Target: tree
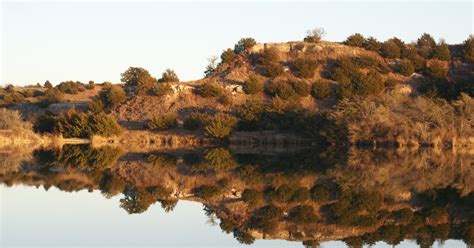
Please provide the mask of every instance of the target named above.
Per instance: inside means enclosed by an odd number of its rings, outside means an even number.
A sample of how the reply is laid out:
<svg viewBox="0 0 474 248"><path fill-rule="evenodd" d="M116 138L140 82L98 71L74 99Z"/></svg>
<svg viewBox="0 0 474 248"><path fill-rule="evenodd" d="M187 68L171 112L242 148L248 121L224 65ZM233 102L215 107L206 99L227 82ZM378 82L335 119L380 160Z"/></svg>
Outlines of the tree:
<svg viewBox="0 0 474 248"><path fill-rule="evenodd" d="M419 53L422 57L427 58L429 58L431 54L432 50L436 45L436 43L434 39L430 34L424 33L423 34L417 41L417 48L419 49Z"/></svg>
<svg viewBox="0 0 474 248"><path fill-rule="evenodd" d="M413 74L415 70L415 69L411 61L407 60L400 60L402 61L398 61L395 66L395 70L396 72L405 76L409 76Z"/></svg>
<svg viewBox="0 0 474 248"><path fill-rule="evenodd" d="M435 60L433 62L432 60L428 67L426 72L428 76L432 79L437 80L441 80L446 78L448 73L448 69L446 67L443 62Z"/></svg>
<svg viewBox="0 0 474 248"><path fill-rule="evenodd" d="M110 87L108 87L104 89L99 93L99 97L102 102L103 102L104 106L110 107L112 108L117 106L122 103L126 100L126 96L125 92L121 86L117 85L113 85Z"/></svg>
<svg viewBox="0 0 474 248"><path fill-rule="evenodd" d="M365 39L359 32L348 37L347 38L343 43L346 45L350 46L359 47L363 47L364 43L365 43Z"/></svg>
<svg viewBox="0 0 474 248"><path fill-rule="evenodd" d="M168 69L164 70L166 71L162 73L162 77L157 81L159 82L179 82L179 79L177 75L174 70L168 68Z"/></svg>
<svg viewBox="0 0 474 248"><path fill-rule="evenodd" d="M243 38L238 41L235 45L234 48L234 52L237 54L239 54L250 49L254 46L256 45L256 40L250 37L246 37L248 38Z"/></svg>
<svg viewBox="0 0 474 248"><path fill-rule="evenodd" d="M382 45L378 40L373 37L368 37L364 43L364 48L371 51L379 51L381 49Z"/></svg>
<svg viewBox="0 0 474 248"><path fill-rule="evenodd" d="M237 54L232 49L228 48L229 49L224 50L221 55L220 57L223 64L227 63L232 62L237 56Z"/></svg>
<svg viewBox="0 0 474 248"><path fill-rule="evenodd" d="M218 62L218 58L217 56L213 56L209 58L208 59L208 65L206 66L206 70L204 71L205 77L206 77L212 74L216 69L218 65L217 60Z"/></svg>
<svg viewBox="0 0 474 248"><path fill-rule="evenodd" d="M156 79L151 76L148 71L142 68L138 67L129 67L125 72L121 74L121 81L125 83L125 86L130 87L133 89L136 94L141 95L148 94L149 92L153 87L156 81Z"/></svg>
<svg viewBox="0 0 474 248"><path fill-rule="evenodd" d="M444 40L440 40L439 44L438 44L433 48L432 52L431 57L437 59L444 61L448 61L452 58L451 57L450 51L448 46Z"/></svg>
<svg viewBox="0 0 474 248"><path fill-rule="evenodd" d="M382 54L385 58L393 59L400 58L401 52L401 51L397 43L393 40L387 40L387 41L383 43L381 50Z"/></svg>
<svg viewBox="0 0 474 248"><path fill-rule="evenodd" d="M474 62L474 35L470 35L468 39L464 41L463 46L463 52L462 56L464 60L465 61L470 63Z"/></svg>
<svg viewBox="0 0 474 248"><path fill-rule="evenodd" d="M54 88L53 87L53 86L50 82L49 80L46 80L45 84L44 82L44 87L48 89Z"/></svg>
<svg viewBox="0 0 474 248"><path fill-rule="evenodd" d="M326 33L324 29L324 28L317 27L313 29L311 29L306 31L306 36L304 39L305 42L316 43L320 42L322 38Z"/></svg>

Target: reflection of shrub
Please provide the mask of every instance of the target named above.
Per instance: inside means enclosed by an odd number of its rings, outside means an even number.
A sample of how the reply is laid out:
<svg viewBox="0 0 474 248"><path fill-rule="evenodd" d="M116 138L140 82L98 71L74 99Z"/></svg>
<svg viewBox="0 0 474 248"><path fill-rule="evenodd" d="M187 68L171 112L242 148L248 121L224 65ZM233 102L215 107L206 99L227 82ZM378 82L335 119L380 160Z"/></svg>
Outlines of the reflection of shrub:
<svg viewBox="0 0 474 248"><path fill-rule="evenodd" d="M231 133L234 127L237 123L237 119L234 117L230 115L222 113L219 113L211 118L209 122L206 126L205 128L206 134L207 135L214 138L224 138L228 137Z"/></svg>
<svg viewBox="0 0 474 248"><path fill-rule="evenodd" d="M428 222L432 224L442 222L443 220L444 219L449 216L449 214L446 209L442 208L432 208L427 211L425 215Z"/></svg>
<svg viewBox="0 0 474 248"><path fill-rule="evenodd" d="M233 167L237 164L234 160L230 151L224 148L215 148L206 152L205 157L205 162L212 166L216 171L225 170Z"/></svg>
<svg viewBox="0 0 474 248"><path fill-rule="evenodd" d="M198 89L198 94L203 97L206 98L213 97L217 97L221 95L222 95L223 90L221 86L220 87L217 83L209 82L204 82Z"/></svg>
<svg viewBox="0 0 474 248"><path fill-rule="evenodd" d="M414 213L411 209L407 208L402 208L404 209L399 210L396 212L394 214L395 219L400 223L405 224L411 223L414 217Z"/></svg>
<svg viewBox="0 0 474 248"><path fill-rule="evenodd" d="M153 130L157 130L161 131L162 130L166 130L177 127L177 116L174 114L160 114L153 116L153 118L149 121L148 125L149 129Z"/></svg>
<svg viewBox="0 0 474 248"><path fill-rule="evenodd" d="M199 197L200 197L204 199L211 199L216 197L221 193L220 189L216 186L212 185L203 185L193 190L193 193Z"/></svg>
<svg viewBox="0 0 474 248"><path fill-rule="evenodd" d="M251 75L244 83L243 85L243 89L246 94L255 94L261 92L263 89L263 84L260 79L256 76L255 75Z"/></svg>
<svg viewBox="0 0 474 248"><path fill-rule="evenodd" d="M327 81L316 81L318 82L314 82L311 87L311 94L314 98L319 99L319 100L324 99L330 95L330 91L329 84Z"/></svg>
<svg viewBox="0 0 474 248"><path fill-rule="evenodd" d="M156 165L162 167L172 167L176 165L177 163L177 158L174 156L169 154L161 153L153 153L155 154L150 154L147 159L148 161L154 165Z"/></svg>
<svg viewBox="0 0 474 248"><path fill-rule="evenodd" d="M299 58L295 60L294 60L291 65L290 67L294 75L301 78L311 78L313 77L318 64L317 63L316 61L309 59L305 59Z"/></svg>
<svg viewBox="0 0 474 248"><path fill-rule="evenodd" d="M262 198L262 196L260 192L256 190L252 189L245 189L242 194L242 200L250 206L254 206L261 202Z"/></svg>
<svg viewBox="0 0 474 248"><path fill-rule="evenodd" d="M277 229L278 225L278 221L282 218L283 214L283 210L275 205L269 205L262 207L255 211L250 221L249 226L252 228L259 229L266 233L273 233Z"/></svg>
<svg viewBox="0 0 474 248"><path fill-rule="evenodd" d="M289 214L289 220L295 223L296 224L308 224L315 223L318 219L316 215L312 206L306 205L301 205L292 209L290 213Z"/></svg>
<svg viewBox="0 0 474 248"><path fill-rule="evenodd" d="M312 187L310 193L311 191L311 196L312 200L320 204L323 204L329 201L330 199L330 192L328 188L324 186L320 185L315 185L317 186Z"/></svg>

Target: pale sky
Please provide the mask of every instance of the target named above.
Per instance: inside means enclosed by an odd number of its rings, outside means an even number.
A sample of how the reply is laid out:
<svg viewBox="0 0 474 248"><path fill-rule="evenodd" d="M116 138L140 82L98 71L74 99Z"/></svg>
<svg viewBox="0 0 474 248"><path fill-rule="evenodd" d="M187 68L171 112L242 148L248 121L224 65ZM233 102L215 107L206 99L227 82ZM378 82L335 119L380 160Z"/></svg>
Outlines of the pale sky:
<svg viewBox="0 0 474 248"><path fill-rule="evenodd" d="M105 81L119 82L121 73L131 66L138 66L149 70L152 75L159 77L166 68L174 69L182 81L201 79L209 57L220 54L224 48L232 47L239 38L250 36L261 42L300 40L305 36L305 30L315 27L323 27L327 33L325 40L342 41L349 35L357 32L383 40L396 36L408 42L416 40L423 32L431 33L436 39L445 38L448 43L460 43L473 33L473 1L459 2L434 2L426 1L414 3L408 1L387 3L375 2L347 2L254 3L250 2L232 3L147 2L135 3L125 1L117 2L45 2L29 1L23 2L2 2L1 9L1 69L0 84L12 83L22 85L39 83L49 80L55 84L65 80L94 81L98 83Z"/></svg>

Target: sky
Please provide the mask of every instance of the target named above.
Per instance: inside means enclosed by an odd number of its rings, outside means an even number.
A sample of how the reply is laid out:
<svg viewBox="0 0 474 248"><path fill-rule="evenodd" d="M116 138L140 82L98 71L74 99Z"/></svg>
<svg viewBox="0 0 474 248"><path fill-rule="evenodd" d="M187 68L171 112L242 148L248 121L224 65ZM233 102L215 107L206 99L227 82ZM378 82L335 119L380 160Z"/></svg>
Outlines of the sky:
<svg viewBox="0 0 474 248"><path fill-rule="evenodd" d="M202 79L208 57L217 56L225 49L231 47L242 37L253 37L259 42L278 42L303 40L306 30L316 27L323 27L327 33L323 40L339 41L356 32L382 40L396 36L408 42L416 40L423 32L431 33L436 39L443 38L450 44L463 42L473 31L473 1L459 2L436 2L426 1L415 3L407 1L389 2L360 2L356 1L334 2L228 2L224 3L186 2L175 3L150 1L135 3L126 1L86 2L48 2L30 1L14 2L2 1L1 6L1 68L0 85L12 84L23 85L42 83L49 79L53 84L68 80L93 81L100 83L107 81L119 83L121 73L131 66L143 67L158 79L166 68L174 69L182 81Z"/></svg>

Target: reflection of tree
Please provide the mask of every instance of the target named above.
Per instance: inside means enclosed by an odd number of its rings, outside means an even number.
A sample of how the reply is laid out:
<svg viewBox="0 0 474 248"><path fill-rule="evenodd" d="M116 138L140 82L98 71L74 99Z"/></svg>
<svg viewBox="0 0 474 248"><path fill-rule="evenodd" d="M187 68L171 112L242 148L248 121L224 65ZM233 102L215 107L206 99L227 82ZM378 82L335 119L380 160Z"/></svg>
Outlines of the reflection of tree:
<svg viewBox="0 0 474 248"><path fill-rule="evenodd" d="M124 209L130 214L137 214L145 212L149 207L149 206L155 202L155 200L151 193L144 189L134 189L124 193L124 198L120 200L120 207Z"/></svg>

